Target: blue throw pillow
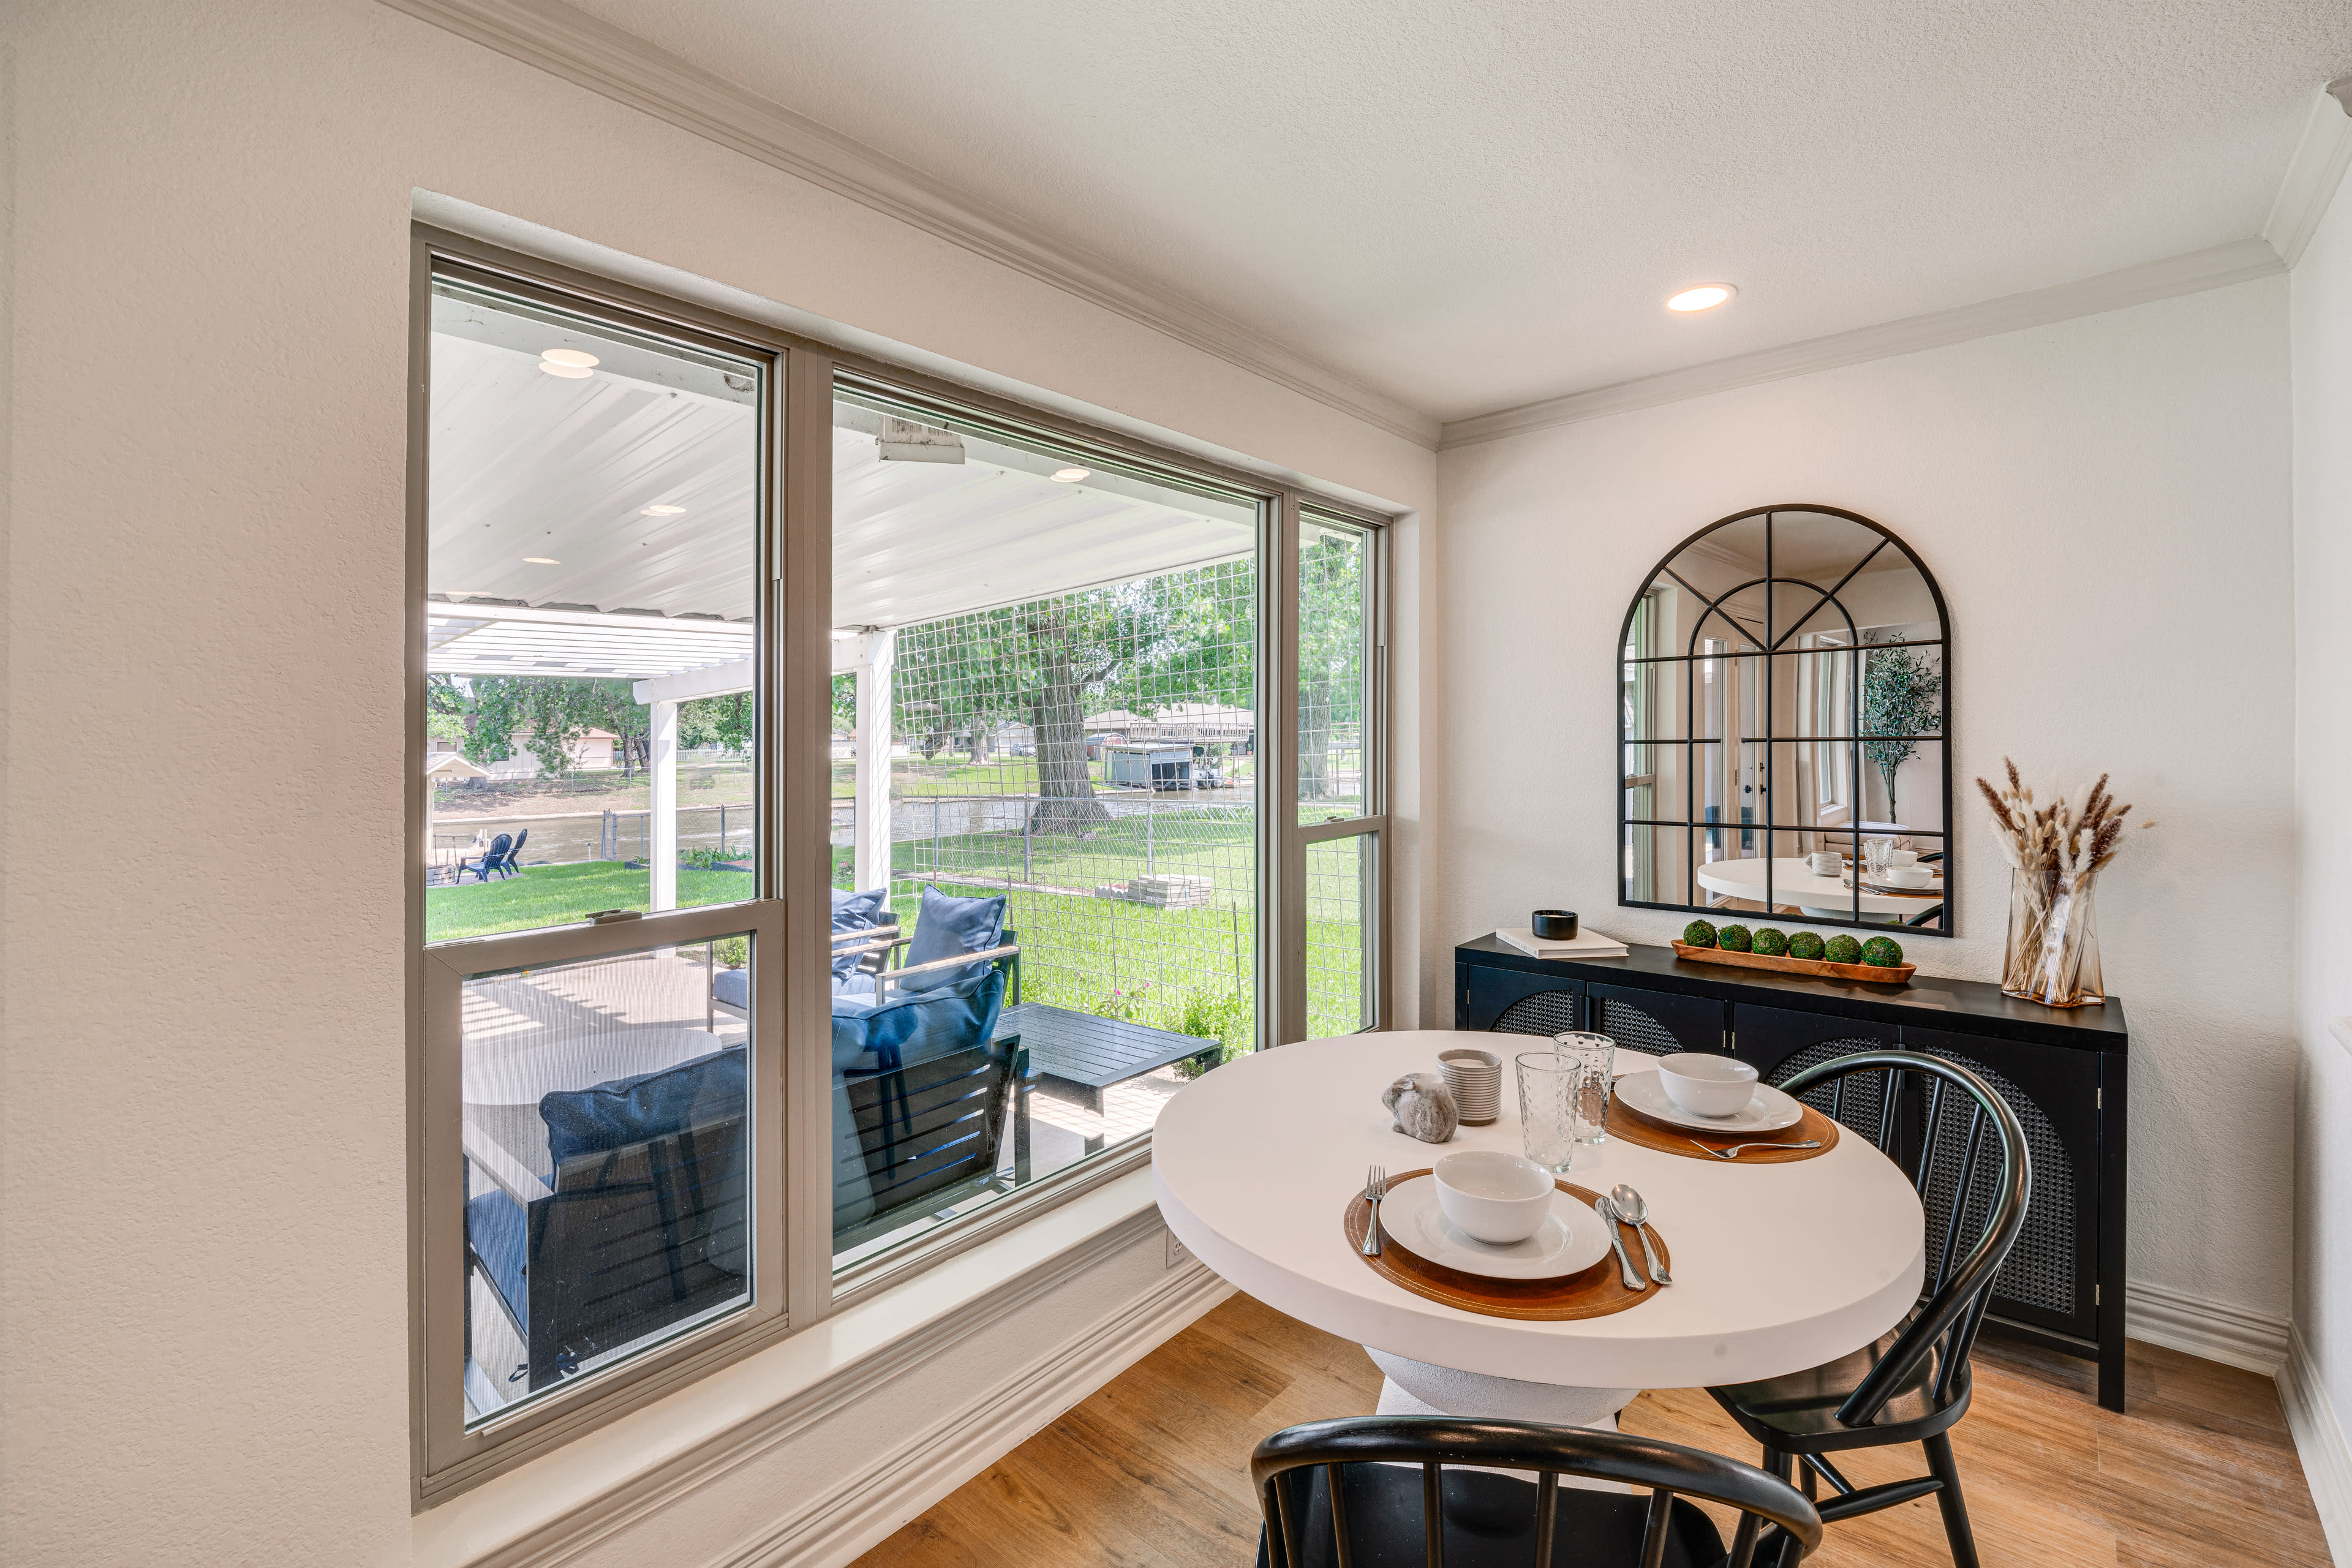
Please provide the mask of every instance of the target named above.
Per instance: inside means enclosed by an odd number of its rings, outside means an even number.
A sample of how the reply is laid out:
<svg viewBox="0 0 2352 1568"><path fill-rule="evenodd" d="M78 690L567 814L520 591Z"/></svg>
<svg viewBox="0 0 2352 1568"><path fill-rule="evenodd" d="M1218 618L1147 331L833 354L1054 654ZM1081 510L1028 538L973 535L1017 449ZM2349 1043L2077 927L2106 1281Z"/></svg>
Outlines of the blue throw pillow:
<svg viewBox="0 0 2352 1568"><path fill-rule="evenodd" d="M836 1083L846 1074L898 1069L986 1043L992 1037L1004 997L1005 976L990 963L977 979L919 991L892 993L887 1002L877 1002L872 997L837 998L832 1015L833 1067Z"/></svg>
<svg viewBox="0 0 2352 1568"><path fill-rule="evenodd" d="M887 887L861 891L832 890L831 931L836 937L850 932L870 930L882 924L887 915ZM853 973L860 959L855 954L838 954L832 961L833 973L838 977Z"/></svg>
<svg viewBox="0 0 2352 1568"><path fill-rule="evenodd" d="M909 967L969 952L984 952L998 945L1006 902L1005 897L957 899L927 886L923 892L917 926L903 963ZM989 965L976 964L917 976L907 984L907 990L924 990L977 978Z"/></svg>
<svg viewBox="0 0 2352 1568"><path fill-rule="evenodd" d="M539 1110L548 1130L550 1152L556 1167L581 1156L606 1153L660 1138L731 1120L740 1123L748 1110L748 1058L744 1047L733 1047L655 1072L608 1081L586 1089L552 1091L542 1097Z"/></svg>

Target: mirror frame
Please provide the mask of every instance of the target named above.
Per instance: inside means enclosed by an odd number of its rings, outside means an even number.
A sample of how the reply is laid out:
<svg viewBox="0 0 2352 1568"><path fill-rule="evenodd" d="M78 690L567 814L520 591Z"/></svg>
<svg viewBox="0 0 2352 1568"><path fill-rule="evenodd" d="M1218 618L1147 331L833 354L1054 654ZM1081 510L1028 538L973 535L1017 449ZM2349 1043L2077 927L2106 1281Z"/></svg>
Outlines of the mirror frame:
<svg viewBox="0 0 2352 1568"><path fill-rule="evenodd" d="M1731 912L1759 925L1779 919L1801 927L1844 928L1881 934L1946 938L1955 936L1958 885L1951 745L1953 681L1950 620L1946 600L1933 574L1914 550L1885 525L1843 508L1816 503L1783 503L1748 509L1717 520L1680 541L1644 575L1626 611L1613 648L1612 726L1618 737L1612 758L1612 788L1617 803L1612 863L1618 906L1715 916ZM1624 708L1627 670L1637 659L1625 654L1637 615L1655 583L1672 576L1704 605L1692 619L1696 627L1718 605L1748 589L1762 587L1768 620L1762 653L1739 657L1776 658L1779 639L1770 623L1774 586L1796 583L1817 593L1844 614L1837 596L1865 563L1891 546L1920 574L1935 607L1937 636L1889 646L1936 648L1943 679L1940 717L1942 827L1917 833L1942 840L1945 890L1940 919L1936 928L1895 927L1884 921L1851 917L1774 916L1771 870L1773 837L1777 832L1818 831L1773 823L1768 800L1763 821L1748 825L1696 820L1685 818L1628 818L1629 745L1682 746L1685 781L1696 778L1694 749L1702 740L1689 732L1695 726L1686 711L1681 739L1634 741ZM1715 908L1696 900L1705 896L1696 882L1698 861L1686 848L1685 891L1691 902L1632 899L1626 867L1630 828L1640 826L1680 828L1688 841L1698 828L1750 826L1765 835L1765 910L1753 915ZM1883 541L1824 593L1822 585L1803 578L1777 576L1770 568L1769 542L1775 514L1800 512L1844 520L1879 535ZM1717 531L1759 517L1765 519L1767 548L1765 573L1709 597L1671 568L1687 551ZM1866 737L1857 733L1845 742L1853 747L1858 819L1845 831L1858 846L1862 832L1858 816L1864 760L1861 749ZM1685 651L1680 654L1639 656L1638 662L1689 664L1703 656ZM1762 720L1768 773L1776 736L1769 701ZM1784 743L1812 740L1790 735Z"/></svg>

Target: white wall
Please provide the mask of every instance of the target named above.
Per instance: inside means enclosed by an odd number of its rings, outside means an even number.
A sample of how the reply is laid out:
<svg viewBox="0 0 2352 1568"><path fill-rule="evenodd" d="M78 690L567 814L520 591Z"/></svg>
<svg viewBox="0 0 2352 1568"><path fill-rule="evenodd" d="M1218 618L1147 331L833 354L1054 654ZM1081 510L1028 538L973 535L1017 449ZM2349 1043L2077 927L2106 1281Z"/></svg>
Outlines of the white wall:
<svg viewBox="0 0 2352 1568"><path fill-rule="evenodd" d="M1428 942L1432 952L1548 905L1578 908L1596 929L1655 943L1689 917L1617 909L1612 854L1614 641L1630 597L1673 543L1719 516L1772 502L1828 502L1877 520L1907 542L1939 580L1952 616L1951 731L1958 787L2012 756L2035 783L2080 786L2103 769L2158 830L2136 838L2099 889L2106 979L2132 1024L2131 1276L2159 1287L2278 1320L2287 1309L2293 1047L2293 666L2285 279L2272 279L1454 450L1441 457L1443 663L1448 702L1434 713L1430 742L1444 757ZM1961 808L1957 940L1910 939L1906 952L1929 973L1997 980L2004 934L2006 871L1976 809Z"/></svg>
<svg viewBox="0 0 2352 1568"><path fill-rule="evenodd" d="M2321 1425L2343 1456L2341 1422L2352 1416L2352 1254L2345 1219L2352 1208L2352 938L2344 917L2344 890L2352 878L2352 179L2347 179L2291 278L2294 422L2294 561L2297 657L2295 814L2301 870L2295 1022L2303 1065L2298 1106L2294 1309L2295 1330L2334 1418Z"/></svg>
<svg viewBox="0 0 2352 1568"><path fill-rule="evenodd" d="M12 6L16 149L8 725L6 810L5 1243L5 1553L16 1563L398 1563L409 1553L401 825L404 384L411 193L424 189L525 219L1420 510L1430 504L1434 459L1423 450L884 216L365 0L225 0L175 7L72 0ZM937 1409L920 1380L861 1405L855 1424L805 1444L767 1484L780 1509ZM1408 616L1396 661L1405 745L1398 848L1411 887L1420 655ZM1084 1328L1102 1304L1080 1289L1040 1305L1024 1328L1039 1346ZM702 1563L732 1542L713 1514L665 1531L666 1561ZM1419 529L1404 549L1409 610Z"/></svg>

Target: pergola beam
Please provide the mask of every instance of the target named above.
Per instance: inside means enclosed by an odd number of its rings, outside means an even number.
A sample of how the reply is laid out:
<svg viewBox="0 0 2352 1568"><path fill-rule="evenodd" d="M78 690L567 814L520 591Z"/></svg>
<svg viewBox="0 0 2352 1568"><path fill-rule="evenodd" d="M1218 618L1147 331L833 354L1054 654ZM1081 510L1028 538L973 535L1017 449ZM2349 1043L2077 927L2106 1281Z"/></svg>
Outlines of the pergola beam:
<svg viewBox="0 0 2352 1568"><path fill-rule="evenodd" d="M635 700L641 704L669 703L752 689L755 684L753 660L745 658L636 681L632 689Z"/></svg>

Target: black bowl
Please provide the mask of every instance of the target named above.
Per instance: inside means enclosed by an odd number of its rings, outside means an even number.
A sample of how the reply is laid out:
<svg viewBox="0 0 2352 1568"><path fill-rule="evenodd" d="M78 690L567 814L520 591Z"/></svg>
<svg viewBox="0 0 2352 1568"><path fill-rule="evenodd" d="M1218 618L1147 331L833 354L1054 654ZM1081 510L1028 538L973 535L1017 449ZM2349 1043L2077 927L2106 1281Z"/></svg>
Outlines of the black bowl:
<svg viewBox="0 0 2352 1568"><path fill-rule="evenodd" d="M1532 934L1538 939L1552 940L1574 940L1578 934L1578 916L1575 911L1558 910L1542 910L1534 911L1531 917Z"/></svg>

